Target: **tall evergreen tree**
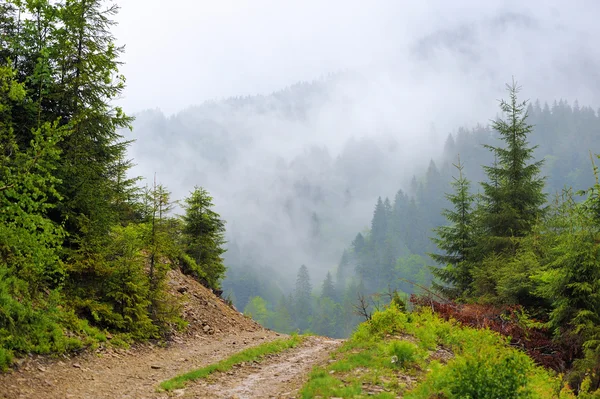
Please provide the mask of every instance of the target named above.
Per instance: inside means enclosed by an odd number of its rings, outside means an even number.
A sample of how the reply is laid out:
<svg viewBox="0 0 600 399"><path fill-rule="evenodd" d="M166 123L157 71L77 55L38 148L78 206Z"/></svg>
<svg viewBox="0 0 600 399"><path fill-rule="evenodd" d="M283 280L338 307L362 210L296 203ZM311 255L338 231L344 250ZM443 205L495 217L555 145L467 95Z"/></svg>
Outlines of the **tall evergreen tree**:
<svg viewBox="0 0 600 399"><path fill-rule="evenodd" d="M344 250L340 259L336 272L336 282L337 290L341 292L345 289L347 280L350 276L352 274L352 270L350 268L350 256L347 250Z"/></svg>
<svg viewBox="0 0 600 399"><path fill-rule="evenodd" d="M121 96L124 88L124 78L118 72L122 48L115 46L115 40L111 33L118 7L103 0L69 0L62 6L59 13L61 28L56 32L57 47L56 74L60 77L50 89L48 95L60 110L63 122L69 124L73 132L65 142L63 162L59 171L62 182L60 190L66 200L61 203L61 217L72 237L71 241L85 253L95 250L96 245L102 245L110 226L118 221L119 214L113 206L119 194L113 180L111 170L121 163L128 144L117 131L128 126L132 120L120 108L113 105L113 100Z"/></svg>
<svg viewBox="0 0 600 399"><path fill-rule="evenodd" d="M224 222L217 213L212 210L213 205L211 196L203 188L195 187L194 191L185 200L184 205L185 213L182 219L184 223L183 230L185 251L196 263L204 273L206 279L205 283L210 287L216 289L220 288L220 281L223 277L226 270L222 256L225 250L222 246L226 243L224 236L225 231Z"/></svg>
<svg viewBox="0 0 600 399"><path fill-rule="evenodd" d="M337 295L335 287L333 283L333 279L330 272L328 272L322 286L321 293L321 298L328 298L332 300L333 301L337 301Z"/></svg>
<svg viewBox="0 0 600 399"><path fill-rule="evenodd" d="M433 268L432 273L444 284L434 283L434 288L453 299L465 294L469 289L473 280L471 272L471 257L476 244L474 233L472 207L474 199L474 195L470 193L470 183L463 173L464 166L459 159L454 165L458 172L458 178L454 177L452 184L454 192L450 194L446 194L446 198L453 204L454 209L445 209L442 213L450 224L435 228L436 236L432 240L442 252L441 254L429 254L442 268Z"/></svg>
<svg viewBox="0 0 600 399"><path fill-rule="evenodd" d="M506 118L495 120L492 125L505 147L485 145L497 158L497 165L485 166L484 169L490 181L482 183L483 191L480 213L486 239L480 241L484 242L485 252L500 252L511 248L512 238L526 236L543 213L543 207L547 196L543 193L544 178L540 177L540 171L543 161L533 161L535 146L529 146L528 137L534 127L528 123L527 101L519 102L517 96L521 88L513 81L512 85L507 85L509 100L500 102L500 107Z"/></svg>
<svg viewBox="0 0 600 399"><path fill-rule="evenodd" d="M387 236L389 215L391 208L389 204L389 200L386 199L387 202L385 202L379 197L375 208L371 224L371 238L372 242L375 247L383 247Z"/></svg>
<svg viewBox="0 0 600 399"><path fill-rule="evenodd" d="M305 265L301 265L298 271L294 295L294 315L296 324L301 331L306 330L310 325L310 319L313 313L312 298L312 287L308 270Z"/></svg>

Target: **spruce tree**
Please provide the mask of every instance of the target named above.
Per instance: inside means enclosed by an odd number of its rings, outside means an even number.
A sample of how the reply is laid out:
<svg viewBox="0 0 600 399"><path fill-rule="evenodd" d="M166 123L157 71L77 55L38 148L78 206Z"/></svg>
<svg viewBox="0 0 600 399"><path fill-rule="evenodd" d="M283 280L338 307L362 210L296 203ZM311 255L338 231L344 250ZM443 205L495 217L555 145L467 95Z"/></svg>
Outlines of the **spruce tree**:
<svg viewBox="0 0 600 399"><path fill-rule="evenodd" d="M217 213L212 210L213 205L212 198L206 190L196 186L194 190L184 201L184 207L185 213L182 217L183 223L183 239L186 253L191 257L200 268L205 277L201 276L196 273L196 277L201 279L209 287L215 289L220 289L220 282L224 275L226 269L222 255L226 251L223 247L226 241L224 235L225 231L224 222Z"/></svg>
<svg viewBox="0 0 600 399"><path fill-rule="evenodd" d="M296 324L301 331L306 330L310 325L310 320L313 314L312 297L312 287L308 270L305 265L301 265L298 271L294 295L294 315Z"/></svg>
<svg viewBox="0 0 600 399"><path fill-rule="evenodd" d="M371 225L371 239L374 247L377 248L383 247L387 236L389 215L391 211L391 205L389 204L389 200L383 201L380 196L377 201L372 220Z"/></svg>
<svg viewBox="0 0 600 399"><path fill-rule="evenodd" d="M444 284L433 283L434 288L450 298L454 299L463 295L468 291L473 280L471 272L471 257L476 244L474 235L472 206L474 199L474 195L470 193L470 183L463 173L464 167L459 158L454 166L458 172L458 178L454 177L451 184L454 190L452 194L446 194L446 198L453 204L454 209L445 209L442 213L450 224L433 229L437 236L431 239L443 253L439 254L429 254L433 259L443 267L439 268L432 268L432 273Z"/></svg>
<svg viewBox="0 0 600 399"><path fill-rule="evenodd" d="M61 218L70 234L72 247L81 251L83 257L105 244L104 239L113 224L117 222L120 215L114 207L120 188L111 177L116 175L111 172L121 164L128 144L119 133L119 129L129 127L132 120L113 104L113 100L121 96L124 88L124 79L118 70L120 63L118 59L123 49L117 46L111 32L118 7L101 0L71 0L63 4L59 11L61 28L56 33L56 74L61 77L49 90L48 96L59 109L62 121L70 126L72 133L64 143L63 150L64 154L59 176L62 180L60 190L66 200L61 203Z"/></svg>
<svg viewBox="0 0 600 399"><path fill-rule="evenodd" d="M321 298L329 298L333 301L337 301L337 295L331 274L332 273L328 272L324 281L323 282L321 293Z"/></svg>
<svg viewBox="0 0 600 399"><path fill-rule="evenodd" d="M347 280L353 272L350 269L350 256L347 250L344 250L340 259L336 272L336 283L337 291L341 292L345 289Z"/></svg>
<svg viewBox="0 0 600 399"><path fill-rule="evenodd" d="M512 85L507 85L509 99L500 101L500 107L506 118L493 121L492 126L505 146L485 145L493 154L498 162L491 166L483 166L489 181L482 183L483 191L480 213L482 225L486 238L478 240L482 243L484 253L499 252L506 250L514 250L512 238L524 237L531 232L535 224L543 214L543 206L546 200L544 190L544 178L540 177L540 171L543 161L535 161L532 156L537 147L529 145L528 138L534 127L528 123L527 101L519 102L517 96L521 88L513 81Z"/></svg>

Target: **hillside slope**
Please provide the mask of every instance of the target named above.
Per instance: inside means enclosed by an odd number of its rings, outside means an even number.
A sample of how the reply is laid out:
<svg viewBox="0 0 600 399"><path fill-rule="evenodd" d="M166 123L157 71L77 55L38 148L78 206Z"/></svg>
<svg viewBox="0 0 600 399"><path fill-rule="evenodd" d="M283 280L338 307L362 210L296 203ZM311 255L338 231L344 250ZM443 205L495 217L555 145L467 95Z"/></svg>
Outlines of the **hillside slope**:
<svg viewBox="0 0 600 399"><path fill-rule="evenodd" d="M71 357L64 356L57 359L37 356L32 356L19 360L15 369L9 373L0 375L0 399L30 398L138 398L161 397L156 391L158 383L179 373L215 362L235 352L276 338L279 334L267 330L228 306L210 291L191 278L176 271L170 271L169 288L182 300L184 318L190 323L184 332L176 334L164 346L148 343L125 349L103 347Z"/></svg>

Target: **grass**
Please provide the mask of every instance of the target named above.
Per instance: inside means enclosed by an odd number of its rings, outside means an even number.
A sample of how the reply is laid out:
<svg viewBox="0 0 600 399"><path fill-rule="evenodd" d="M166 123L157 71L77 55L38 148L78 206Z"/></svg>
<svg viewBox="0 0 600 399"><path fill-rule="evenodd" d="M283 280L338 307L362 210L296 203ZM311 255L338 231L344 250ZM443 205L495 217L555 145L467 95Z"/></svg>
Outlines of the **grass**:
<svg viewBox="0 0 600 399"><path fill-rule="evenodd" d="M245 362L257 361L269 354L275 354L296 346L303 341L303 336L293 335L290 338L277 340L269 342L250 348L244 350L235 354L230 357L219 362L199 369L194 370L165 381L160 384L161 388L168 391L185 387L187 382L204 378L216 372L225 372L231 369L235 365Z"/></svg>
<svg viewBox="0 0 600 399"><path fill-rule="evenodd" d="M315 368L300 393L304 399L320 397L359 398L377 398L381 399L401 397L416 399L439 397L449 398L468 397L490 398L494 397L513 398L572 398L570 391L562 386L560 377L534 365L533 361L522 352L509 347L507 340L494 332L463 327L454 322L442 320L426 309L413 313L402 312L393 304L384 310L373 315L371 320L360 325L350 338L331 356L334 361L325 366Z"/></svg>

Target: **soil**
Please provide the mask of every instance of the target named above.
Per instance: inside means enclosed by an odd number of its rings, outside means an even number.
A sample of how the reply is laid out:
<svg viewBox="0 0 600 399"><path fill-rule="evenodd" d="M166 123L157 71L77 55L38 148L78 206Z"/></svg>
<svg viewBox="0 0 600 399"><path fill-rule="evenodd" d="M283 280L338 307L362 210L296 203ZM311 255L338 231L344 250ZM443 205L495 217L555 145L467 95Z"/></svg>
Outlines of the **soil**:
<svg viewBox="0 0 600 399"><path fill-rule="evenodd" d="M330 353L340 342L320 337L310 337L297 347L269 357L258 364L244 364L227 373L213 375L209 379L189 384L185 389L169 393L157 390L160 382L194 369L216 362L244 349L282 337L282 335L263 328L228 305L210 291L192 279L172 270L170 277L170 290L181 302L184 317L190 323L186 331L173 335L167 344L145 344L135 346L127 350L101 347L95 351L87 351L80 355L55 358L32 356L19 360L15 369L8 373L0 375L0 399L7 399L63 399L67 398L78 399L153 399L174 397L203 398L293 398L313 365L326 361Z"/></svg>
<svg viewBox="0 0 600 399"><path fill-rule="evenodd" d="M259 363L246 364L226 373L188 385L185 389L177 391L178 395L185 398L232 398L239 399L262 398L297 398L299 389L306 380L308 374L314 366L324 364L330 359L329 355L342 341L321 337L309 337L302 344L295 348L272 356Z"/></svg>

